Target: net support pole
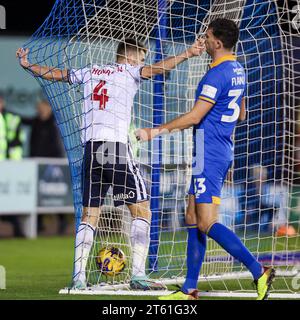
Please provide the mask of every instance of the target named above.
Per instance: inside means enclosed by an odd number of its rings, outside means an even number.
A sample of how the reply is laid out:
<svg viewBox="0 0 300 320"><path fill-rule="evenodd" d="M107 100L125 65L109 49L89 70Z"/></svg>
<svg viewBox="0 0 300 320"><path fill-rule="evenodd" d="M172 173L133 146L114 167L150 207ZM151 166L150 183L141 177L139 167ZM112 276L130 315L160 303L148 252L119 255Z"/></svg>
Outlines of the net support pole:
<svg viewBox="0 0 300 320"><path fill-rule="evenodd" d="M156 137L153 141L152 147L153 149L151 162L152 168L151 203L150 201L152 216L150 236L149 259L149 267L151 271L158 271L158 259L159 237L159 230L161 210L160 205L160 179L162 163L162 137ZM163 42L167 35L166 31L167 23L166 16L167 0L158 0L158 24L156 28L156 49L155 62L161 61L164 57L164 49ZM153 99L153 126L156 127L163 123L163 111L165 99L164 98L164 75L159 75L154 78Z"/></svg>

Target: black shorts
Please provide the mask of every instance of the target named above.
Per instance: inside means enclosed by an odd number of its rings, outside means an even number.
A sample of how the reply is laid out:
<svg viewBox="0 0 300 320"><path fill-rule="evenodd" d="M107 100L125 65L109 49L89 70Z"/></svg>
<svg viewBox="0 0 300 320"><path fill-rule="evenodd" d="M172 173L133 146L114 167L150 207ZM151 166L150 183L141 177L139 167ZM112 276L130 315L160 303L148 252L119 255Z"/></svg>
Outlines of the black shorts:
<svg viewBox="0 0 300 320"><path fill-rule="evenodd" d="M145 201L149 199L145 184L140 171L133 158L130 145L117 142L90 141L86 144L84 152L84 157L82 169L83 193L83 207L98 207L102 205L105 197L110 187L112 187L114 205L119 206L125 204L132 204Z"/></svg>

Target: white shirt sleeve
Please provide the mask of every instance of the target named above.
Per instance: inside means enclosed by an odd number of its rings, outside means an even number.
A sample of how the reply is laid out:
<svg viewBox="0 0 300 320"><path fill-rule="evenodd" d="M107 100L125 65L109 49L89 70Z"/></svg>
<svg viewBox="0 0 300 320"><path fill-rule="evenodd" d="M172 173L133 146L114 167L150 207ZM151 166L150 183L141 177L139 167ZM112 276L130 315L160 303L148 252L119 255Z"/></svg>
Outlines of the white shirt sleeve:
<svg viewBox="0 0 300 320"><path fill-rule="evenodd" d="M68 72L68 79L70 84L83 84L90 80L91 76L91 69L87 68L84 68L80 69L70 69Z"/></svg>
<svg viewBox="0 0 300 320"><path fill-rule="evenodd" d="M134 79L136 82L140 82L143 78L141 76L141 71L143 67L144 66L138 65L140 66L135 66L127 65L126 68L129 73Z"/></svg>

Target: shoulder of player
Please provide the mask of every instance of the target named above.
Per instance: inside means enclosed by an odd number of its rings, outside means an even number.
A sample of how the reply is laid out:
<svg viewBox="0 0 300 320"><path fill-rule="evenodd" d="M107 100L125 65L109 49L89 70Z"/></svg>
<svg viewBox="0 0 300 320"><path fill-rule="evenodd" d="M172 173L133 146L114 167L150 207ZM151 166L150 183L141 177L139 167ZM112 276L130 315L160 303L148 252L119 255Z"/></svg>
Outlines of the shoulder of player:
<svg viewBox="0 0 300 320"><path fill-rule="evenodd" d="M226 68L223 66L226 64L223 64L219 65L209 69L206 74L205 77L206 78L221 80L225 79L226 77Z"/></svg>
<svg viewBox="0 0 300 320"><path fill-rule="evenodd" d="M242 65L237 61L225 61L228 63L223 63L210 69L208 73L209 73L209 76L213 76L218 78L221 79L225 79L232 76L232 73L243 74L245 74L245 71Z"/></svg>
<svg viewBox="0 0 300 320"><path fill-rule="evenodd" d="M120 71L129 70L140 67L142 66L136 66L136 67L129 64L123 64L111 63L113 64L109 64L101 65L93 64L92 66L88 66L79 68L70 68L70 70L75 71L89 72L93 72L95 70L103 70L107 69Z"/></svg>
<svg viewBox="0 0 300 320"><path fill-rule="evenodd" d="M228 70L229 67L230 69L232 65L231 64L232 61L224 61L224 62L219 64L219 65L213 67L208 71L211 71L213 73L220 73L226 70Z"/></svg>
<svg viewBox="0 0 300 320"><path fill-rule="evenodd" d="M123 66L125 69L126 70L130 72L132 70L140 69L144 66L140 65L138 65L134 66L130 64L125 64L120 66Z"/></svg>
<svg viewBox="0 0 300 320"><path fill-rule="evenodd" d="M116 67L116 65L114 64L105 64L103 65L93 64L91 68L86 68L92 70L97 69L95 70L111 69L115 69Z"/></svg>
<svg viewBox="0 0 300 320"><path fill-rule="evenodd" d="M117 72L131 71L132 70L140 67L142 66L133 66L129 64L125 64L111 63L112 64L100 65L94 65L93 68L98 69L109 69L114 71Z"/></svg>
<svg viewBox="0 0 300 320"><path fill-rule="evenodd" d="M129 64L125 64L125 69L130 75L133 79L137 79L136 78L139 73L140 78L141 77L142 67L143 69L144 65L138 65L134 66Z"/></svg>
<svg viewBox="0 0 300 320"><path fill-rule="evenodd" d="M107 64L103 65L94 65L90 68L86 68L87 72L89 72L92 77L94 76L98 76L105 75L110 76L116 73L123 72L125 69L124 65L116 64Z"/></svg>

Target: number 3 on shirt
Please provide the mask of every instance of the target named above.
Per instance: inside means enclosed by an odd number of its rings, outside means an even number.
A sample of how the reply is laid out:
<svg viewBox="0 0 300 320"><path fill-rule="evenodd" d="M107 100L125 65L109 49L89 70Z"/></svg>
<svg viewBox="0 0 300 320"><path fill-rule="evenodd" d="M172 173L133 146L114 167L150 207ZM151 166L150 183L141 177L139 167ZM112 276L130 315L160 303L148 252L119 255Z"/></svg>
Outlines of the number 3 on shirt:
<svg viewBox="0 0 300 320"><path fill-rule="evenodd" d="M204 185L206 179L204 178L195 178L194 181L194 188L195 196L198 197L202 194L206 192L206 188L205 183Z"/></svg>
<svg viewBox="0 0 300 320"><path fill-rule="evenodd" d="M99 110L104 110L109 99L109 97L107 94L107 89L103 88L107 82L102 80L99 83L95 88L92 95L92 101L99 101Z"/></svg>
<svg viewBox="0 0 300 320"><path fill-rule="evenodd" d="M229 97L233 97L232 101L229 103L228 108L234 110L232 115L231 116L223 115L221 119L222 122L233 122L237 120L239 116L240 112L240 107L237 103L237 101L241 95L243 91L244 90L238 89L234 90L230 90L228 94Z"/></svg>

